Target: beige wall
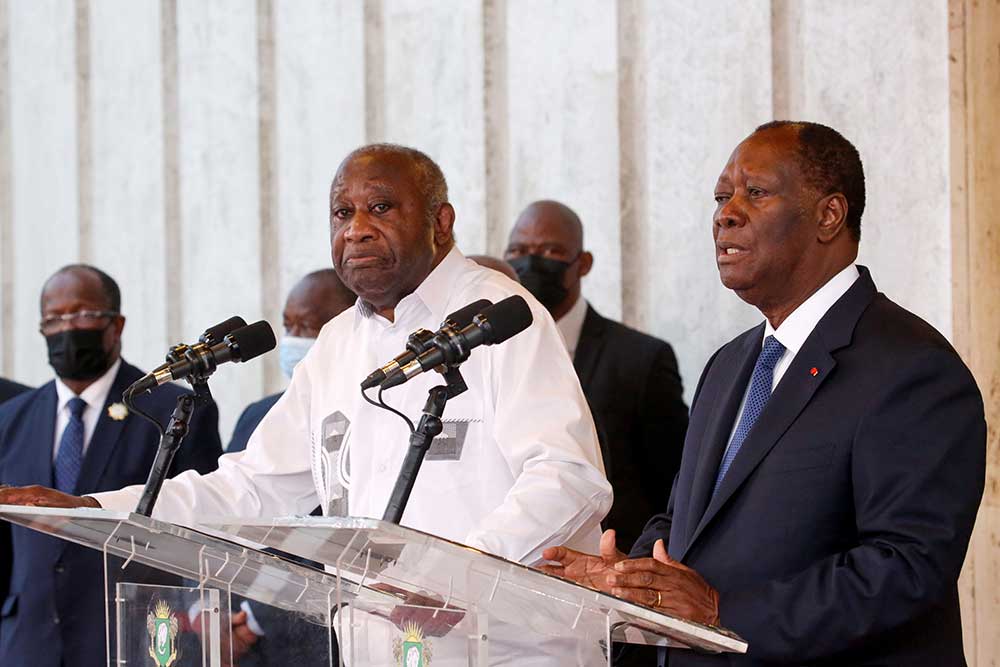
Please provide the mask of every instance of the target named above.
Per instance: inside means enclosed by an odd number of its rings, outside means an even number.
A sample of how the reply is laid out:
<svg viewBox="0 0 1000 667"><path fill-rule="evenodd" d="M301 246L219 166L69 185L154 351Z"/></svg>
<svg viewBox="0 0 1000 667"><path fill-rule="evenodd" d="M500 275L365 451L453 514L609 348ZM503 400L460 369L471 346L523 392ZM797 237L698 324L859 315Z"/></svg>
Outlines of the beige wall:
<svg viewBox="0 0 1000 667"><path fill-rule="evenodd" d="M996 185L1000 167L1000 35L1000 4L961 0L949 0L951 82L953 283L954 289L954 330L956 347L969 364L983 392L988 426L988 453L986 490L961 581L966 652L970 665L982 667L1000 663L1000 429L1000 229L1000 197Z"/></svg>
<svg viewBox="0 0 1000 667"><path fill-rule="evenodd" d="M956 340L996 405L996 303L979 285L996 285L997 231L984 217L998 208L987 179L997 172L995 148L964 152L963 134L996 142L995 40L996 10L971 0L828 1L818 0L370 0L0 0L0 374L35 384L49 379L42 339L36 332L38 291L44 278L64 262L94 261L120 279L126 312L125 356L143 367L156 365L169 343L194 338L204 327L234 313L270 320L277 330L284 294L300 275L329 263L326 215L327 184L344 153L365 141L386 140L414 144L439 160L450 181L461 247L467 252L501 253L513 216L534 197L558 197L579 211L597 261L584 293L598 308L674 343L689 397L704 361L720 344L759 320L756 313L718 285L710 238L713 184L732 147L756 125L778 116L831 123L857 144L866 163L870 196L861 254L882 290ZM963 581L971 659L984 665L997 654L998 535L996 446L990 489L977 537L974 565ZM242 405L282 385L274 354L256 363L221 370L212 383L221 405L225 439ZM968 23L966 4L988 18Z"/></svg>

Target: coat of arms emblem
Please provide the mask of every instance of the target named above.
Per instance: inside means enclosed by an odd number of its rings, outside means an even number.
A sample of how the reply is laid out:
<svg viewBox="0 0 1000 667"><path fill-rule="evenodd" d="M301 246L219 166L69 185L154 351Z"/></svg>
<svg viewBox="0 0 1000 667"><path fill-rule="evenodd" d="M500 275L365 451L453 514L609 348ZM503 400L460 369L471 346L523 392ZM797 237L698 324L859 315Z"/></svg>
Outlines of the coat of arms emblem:
<svg viewBox="0 0 1000 667"><path fill-rule="evenodd" d="M153 610L147 614L147 628L150 639L149 654L157 667L171 667L177 658L177 649L176 640L179 628L178 619L166 602L158 600Z"/></svg>
<svg viewBox="0 0 1000 667"><path fill-rule="evenodd" d="M393 644L393 653L395 664L399 667L429 667L431 659L431 650L430 643L425 640L422 630L416 623L408 622L402 627L404 635L402 639L397 638Z"/></svg>

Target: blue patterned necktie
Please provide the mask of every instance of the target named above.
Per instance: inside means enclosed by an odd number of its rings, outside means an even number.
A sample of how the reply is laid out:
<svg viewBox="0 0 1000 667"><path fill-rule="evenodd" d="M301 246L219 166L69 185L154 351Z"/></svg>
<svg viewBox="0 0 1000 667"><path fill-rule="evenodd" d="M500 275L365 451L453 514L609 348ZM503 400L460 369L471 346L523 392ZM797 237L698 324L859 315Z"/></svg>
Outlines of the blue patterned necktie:
<svg viewBox="0 0 1000 667"><path fill-rule="evenodd" d="M87 406L86 402L79 397L75 397L67 403L70 413L70 417L61 437L54 467L54 480L56 489L65 493L74 493L83 461L84 425L82 419L83 413Z"/></svg>
<svg viewBox="0 0 1000 667"><path fill-rule="evenodd" d="M772 389L774 367L786 349L774 336L768 336L758 357L753 370L750 389L747 395L743 411L729 446L720 465L713 492L714 496L743 443L766 405L771 395Z"/></svg>

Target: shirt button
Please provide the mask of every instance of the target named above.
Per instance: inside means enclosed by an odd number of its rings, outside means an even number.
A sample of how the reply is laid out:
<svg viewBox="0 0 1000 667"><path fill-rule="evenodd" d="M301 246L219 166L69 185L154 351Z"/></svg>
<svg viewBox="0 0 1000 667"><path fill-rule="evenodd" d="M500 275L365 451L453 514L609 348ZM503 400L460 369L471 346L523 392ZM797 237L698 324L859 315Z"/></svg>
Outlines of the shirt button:
<svg viewBox="0 0 1000 667"><path fill-rule="evenodd" d="M66 568L62 565L57 565L55 568L55 573L60 574L64 573L65 569Z"/></svg>
<svg viewBox="0 0 1000 667"><path fill-rule="evenodd" d="M53 618L53 623L57 625L60 624L60 617L59 619L58 615L54 615Z"/></svg>

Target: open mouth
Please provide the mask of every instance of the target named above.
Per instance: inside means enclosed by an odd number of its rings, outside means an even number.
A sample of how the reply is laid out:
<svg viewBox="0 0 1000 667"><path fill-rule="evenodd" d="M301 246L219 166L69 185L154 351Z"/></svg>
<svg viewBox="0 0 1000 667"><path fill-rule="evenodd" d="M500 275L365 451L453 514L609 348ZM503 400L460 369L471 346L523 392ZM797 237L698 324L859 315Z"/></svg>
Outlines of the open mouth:
<svg viewBox="0 0 1000 667"><path fill-rule="evenodd" d="M739 259L740 257L749 253L747 249L737 246L732 246L727 244L717 246L717 256L719 261L733 261Z"/></svg>

